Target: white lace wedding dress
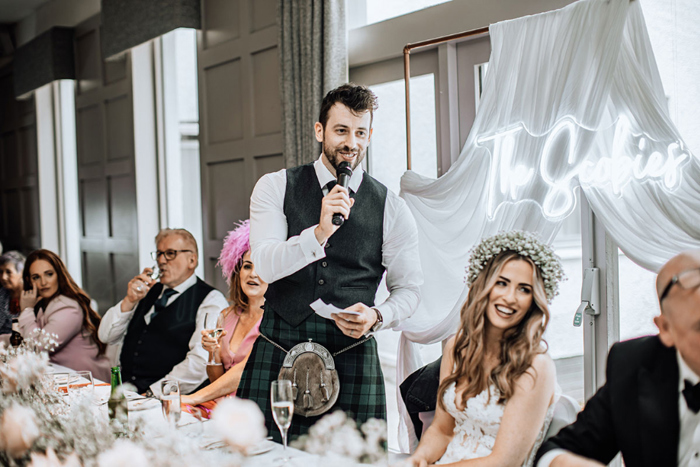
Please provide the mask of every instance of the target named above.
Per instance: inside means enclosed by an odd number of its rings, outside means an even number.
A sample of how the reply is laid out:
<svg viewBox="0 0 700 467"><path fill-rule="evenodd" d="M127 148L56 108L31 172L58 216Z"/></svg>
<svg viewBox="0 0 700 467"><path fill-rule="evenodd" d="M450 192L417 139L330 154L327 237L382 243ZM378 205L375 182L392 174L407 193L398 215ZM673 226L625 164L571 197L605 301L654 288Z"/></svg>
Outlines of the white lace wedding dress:
<svg viewBox="0 0 700 467"><path fill-rule="evenodd" d="M454 436L443 455L437 464L443 464L488 456L492 451L506 404L498 404L499 392L492 384L490 389L491 395L490 400L488 389L467 401L465 409L461 411L457 409L455 401L455 385L454 383L445 390L444 400L447 411L455 420ZM537 450L542 443L553 417L554 409L561 390L557 387L554 400L548 409L543 425L540 430L534 445L522 467L532 467Z"/></svg>

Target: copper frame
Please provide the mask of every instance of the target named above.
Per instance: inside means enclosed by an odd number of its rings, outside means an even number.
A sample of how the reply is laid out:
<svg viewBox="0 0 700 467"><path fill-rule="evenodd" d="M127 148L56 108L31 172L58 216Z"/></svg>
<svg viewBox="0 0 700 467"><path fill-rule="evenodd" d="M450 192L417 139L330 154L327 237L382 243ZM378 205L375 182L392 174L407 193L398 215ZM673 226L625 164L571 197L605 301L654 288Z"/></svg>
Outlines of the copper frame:
<svg viewBox="0 0 700 467"><path fill-rule="evenodd" d="M407 44L403 49L404 63L405 96L406 108L406 112L407 170L411 170L411 132L410 109L410 53L412 49L422 48L456 40L467 38L475 38L487 35L489 32L489 27L480 28L444 36L419 42Z"/></svg>

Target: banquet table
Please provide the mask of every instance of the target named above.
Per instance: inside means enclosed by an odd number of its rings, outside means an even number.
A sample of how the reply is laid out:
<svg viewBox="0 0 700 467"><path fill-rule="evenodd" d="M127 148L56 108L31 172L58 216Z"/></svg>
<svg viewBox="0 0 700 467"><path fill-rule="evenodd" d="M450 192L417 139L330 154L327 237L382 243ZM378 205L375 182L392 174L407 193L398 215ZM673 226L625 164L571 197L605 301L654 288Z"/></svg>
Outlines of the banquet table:
<svg viewBox="0 0 700 467"><path fill-rule="evenodd" d="M290 460L286 465L290 467L305 467L319 465L323 465L319 457L294 448L288 447L284 454L282 444L266 440L254 449L261 453L247 457L243 464L244 467L271 467L280 465L279 458L289 456ZM189 436L198 438L201 450L214 449L221 449L223 456L228 449L214 428L214 424L207 420L200 421L191 414L182 412L180 420L177 425L177 429ZM162 413L160 400L153 398L145 398L136 393L127 393L127 399L134 399L129 401L129 424L131 428L140 421L146 422L145 426L166 429L167 423ZM107 402L110 392L110 384L95 380L94 396L95 400L95 411L107 418ZM70 373L74 370L54 364L50 364L54 373ZM407 456L389 453L389 465L393 464Z"/></svg>

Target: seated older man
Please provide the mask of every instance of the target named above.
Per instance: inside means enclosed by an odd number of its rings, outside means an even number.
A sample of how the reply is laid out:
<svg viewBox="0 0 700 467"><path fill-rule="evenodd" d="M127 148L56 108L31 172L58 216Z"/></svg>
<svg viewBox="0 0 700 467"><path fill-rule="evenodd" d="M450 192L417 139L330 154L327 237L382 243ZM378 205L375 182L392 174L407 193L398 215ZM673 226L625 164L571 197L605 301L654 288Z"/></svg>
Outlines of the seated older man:
<svg viewBox="0 0 700 467"><path fill-rule="evenodd" d="M140 393L160 395L160 382L165 379L178 380L183 394L192 393L206 378L206 353L201 346L201 334L207 313L215 316L228 305L223 295L194 274L198 261L198 249L194 237L185 229L163 229L156 237L157 252L152 253L160 271L159 283L149 277L153 271L148 267L128 283L126 295L123 300L108 310L102 319L99 329L99 337L103 342L113 345L122 344L120 358L123 381L135 385Z"/></svg>
<svg viewBox="0 0 700 467"><path fill-rule="evenodd" d="M537 467L582 466L598 466L609 463L620 451L626 467L694 466L700 464L700 307L700 249L679 254L663 266L657 277L656 287L662 313L654 319L659 331L658 336L645 337L616 344L611 348L608 358L606 383L588 402L575 423L561 430L558 435L544 443L538 453Z"/></svg>

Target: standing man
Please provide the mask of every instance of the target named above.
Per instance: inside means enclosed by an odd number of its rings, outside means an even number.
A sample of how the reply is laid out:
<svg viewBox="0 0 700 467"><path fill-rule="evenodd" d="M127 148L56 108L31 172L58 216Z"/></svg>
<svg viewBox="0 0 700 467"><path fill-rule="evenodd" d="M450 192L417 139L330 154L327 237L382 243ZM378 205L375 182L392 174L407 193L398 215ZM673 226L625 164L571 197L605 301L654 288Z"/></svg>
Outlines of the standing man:
<svg viewBox="0 0 700 467"><path fill-rule="evenodd" d="M415 221L404 201L362 170L361 164L371 137L373 112L377 109L376 97L367 87L347 84L329 92L322 102L319 119L314 128L316 139L322 143L322 154L314 163L267 174L258 181L251 197L251 241L252 257L261 278L269 283L263 320L260 326L261 337L257 340L242 376L238 396L255 400L265 414L267 429L277 440L281 439L272 419L269 394L271 381L276 380L287 352L296 345L310 340L323 346L333 355L340 383L339 397L331 410L344 410L360 423L372 418L386 419L385 389L375 338L364 341L369 333L396 327L413 313L419 302L419 287L422 283ZM338 313L330 321L315 314L309 305L320 297L324 302L358 314ZM294 416L290 431L293 438L306 432L320 418ZM348 189L336 184L336 170L342 162L347 162L353 170ZM374 307L375 294L385 271L390 296L383 304ZM346 220L340 227L331 222L335 213L341 214ZM348 350L342 351L353 344L360 344Z"/></svg>
<svg viewBox="0 0 700 467"><path fill-rule="evenodd" d="M165 379L178 380L182 394L192 393L206 378L207 352L201 347L201 331L204 327L205 315L210 314L214 323L219 312L229 305L221 293L197 277L194 273L198 263L198 250L196 241L190 232L184 229L162 229L156 237L157 251L151 253L160 271L159 283L150 278L152 271L149 267L129 282L125 298L108 310L102 319L98 332L101 342L112 345L121 345L120 359L123 381L135 385L139 393L161 397L160 382Z"/></svg>
<svg viewBox="0 0 700 467"><path fill-rule="evenodd" d="M662 267L657 277L656 288L662 313L653 319L659 330L658 336L645 337L615 344L609 352L606 374L606 382L588 402L574 423L560 430L558 434L543 443L538 453L536 467L591 467L607 465L620 452L626 467L700 466L700 250L690 250L675 256Z"/></svg>

